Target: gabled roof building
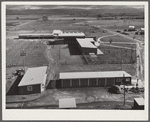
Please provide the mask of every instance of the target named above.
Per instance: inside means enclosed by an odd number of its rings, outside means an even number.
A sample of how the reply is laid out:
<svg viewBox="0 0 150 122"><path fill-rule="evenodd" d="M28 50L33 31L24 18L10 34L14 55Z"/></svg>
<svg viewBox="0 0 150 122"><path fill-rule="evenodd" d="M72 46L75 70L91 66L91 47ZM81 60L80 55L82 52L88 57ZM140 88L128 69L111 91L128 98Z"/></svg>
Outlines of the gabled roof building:
<svg viewBox="0 0 150 122"><path fill-rule="evenodd" d="M47 70L47 66L44 66L40 67L28 68L28 69L20 82L18 86L19 88L19 94L26 95L24 94L28 94L41 93L43 90L44 92L45 87L47 74L46 75Z"/></svg>

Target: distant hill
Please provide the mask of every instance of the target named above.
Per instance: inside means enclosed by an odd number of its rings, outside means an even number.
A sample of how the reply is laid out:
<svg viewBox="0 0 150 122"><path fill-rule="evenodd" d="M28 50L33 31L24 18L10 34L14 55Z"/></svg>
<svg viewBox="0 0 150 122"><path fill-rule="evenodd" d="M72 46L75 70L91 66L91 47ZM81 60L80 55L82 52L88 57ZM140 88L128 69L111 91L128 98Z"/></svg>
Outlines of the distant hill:
<svg viewBox="0 0 150 122"><path fill-rule="evenodd" d="M112 5L78 5L80 6L74 5L7 5L6 8L6 14L9 15L28 15L28 14L32 15L32 14L36 15L40 14L55 15L64 15L81 16L95 16L99 14L103 15L104 16L124 15L133 16L131 15L140 16L144 16L144 10L143 6L134 6Z"/></svg>

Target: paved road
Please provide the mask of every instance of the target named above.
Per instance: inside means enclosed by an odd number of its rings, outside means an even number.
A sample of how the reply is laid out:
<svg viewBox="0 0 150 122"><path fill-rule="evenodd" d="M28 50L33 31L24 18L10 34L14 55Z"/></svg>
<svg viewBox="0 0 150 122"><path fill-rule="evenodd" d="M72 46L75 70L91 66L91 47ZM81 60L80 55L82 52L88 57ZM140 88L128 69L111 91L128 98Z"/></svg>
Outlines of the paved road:
<svg viewBox="0 0 150 122"><path fill-rule="evenodd" d="M101 39L106 37L113 36L117 35L118 34L114 34L112 35L108 35L100 37L97 39L97 42L102 42Z"/></svg>

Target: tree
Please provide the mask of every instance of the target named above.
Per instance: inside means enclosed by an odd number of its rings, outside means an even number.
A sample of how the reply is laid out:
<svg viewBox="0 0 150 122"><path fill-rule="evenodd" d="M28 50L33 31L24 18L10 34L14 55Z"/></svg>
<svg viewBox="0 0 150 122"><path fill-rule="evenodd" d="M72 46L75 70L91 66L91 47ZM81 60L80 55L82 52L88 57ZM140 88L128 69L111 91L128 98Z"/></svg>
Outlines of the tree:
<svg viewBox="0 0 150 122"><path fill-rule="evenodd" d="M44 15L42 18L43 21L48 21L48 16Z"/></svg>
<svg viewBox="0 0 150 122"><path fill-rule="evenodd" d="M97 19L99 20L102 16L100 13L98 16L97 14Z"/></svg>
<svg viewBox="0 0 150 122"><path fill-rule="evenodd" d="M18 15L16 18L17 19L19 19Z"/></svg>
<svg viewBox="0 0 150 122"><path fill-rule="evenodd" d="M112 42L112 39L110 37L109 41L111 45Z"/></svg>

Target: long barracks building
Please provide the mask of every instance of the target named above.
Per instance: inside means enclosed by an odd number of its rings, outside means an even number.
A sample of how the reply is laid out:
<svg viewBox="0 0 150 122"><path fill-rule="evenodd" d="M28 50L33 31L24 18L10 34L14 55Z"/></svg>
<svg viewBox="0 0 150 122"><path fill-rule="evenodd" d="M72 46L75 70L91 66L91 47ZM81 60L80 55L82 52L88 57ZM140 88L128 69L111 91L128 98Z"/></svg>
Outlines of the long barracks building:
<svg viewBox="0 0 150 122"><path fill-rule="evenodd" d="M125 78L125 83L127 84L131 84L131 78L132 76L126 72L124 71L107 71L101 72L102 71L98 72L66 72L60 73L60 80L57 81L58 87L61 88L67 88L84 87L100 87L116 85L122 85L123 83L123 78Z"/></svg>

